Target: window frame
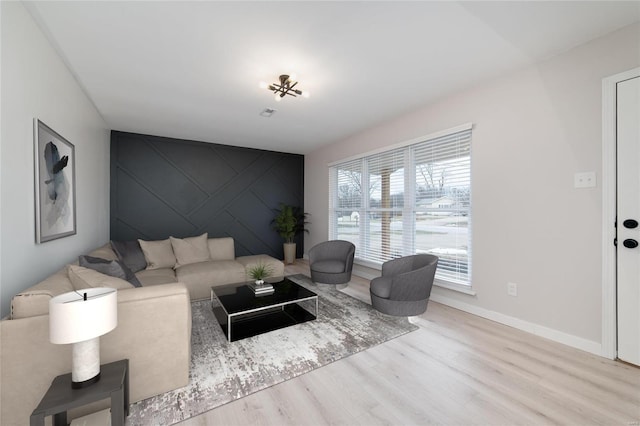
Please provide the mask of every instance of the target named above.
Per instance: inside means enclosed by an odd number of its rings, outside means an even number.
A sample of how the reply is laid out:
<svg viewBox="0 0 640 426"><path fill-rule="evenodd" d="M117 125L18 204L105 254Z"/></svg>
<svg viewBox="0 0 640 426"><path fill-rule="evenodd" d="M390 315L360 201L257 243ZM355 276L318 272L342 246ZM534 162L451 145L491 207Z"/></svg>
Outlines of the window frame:
<svg viewBox="0 0 640 426"><path fill-rule="evenodd" d="M416 201L417 171L414 155L417 148L458 133L469 131L469 172L469 206L463 209L467 214L468 219L467 230L467 265L466 280L460 280L450 277L437 276L434 284L447 288L469 294L475 294L472 289L472 207L471 203L472 181L472 122L462 125L358 155L328 163L329 177L329 240L338 238L339 218L339 212L347 213L357 211L359 215L358 228L358 241L354 263L369 268L380 270L383 261L378 262L370 258L369 253L365 251L363 258L357 255L364 250L368 250L366 242L369 233L367 215L387 211L402 213L402 243L399 251L395 257L414 254L416 250L416 213L432 210L441 212L445 210L460 211L460 208L441 209L418 206ZM402 165L404 169L403 207L370 207L370 195L365 195L362 188L369 188L369 160L384 155L395 155L396 150L404 154ZM343 208L338 206L339 186L338 168L346 165L360 170L360 206L356 209ZM379 257L383 257L381 248Z"/></svg>

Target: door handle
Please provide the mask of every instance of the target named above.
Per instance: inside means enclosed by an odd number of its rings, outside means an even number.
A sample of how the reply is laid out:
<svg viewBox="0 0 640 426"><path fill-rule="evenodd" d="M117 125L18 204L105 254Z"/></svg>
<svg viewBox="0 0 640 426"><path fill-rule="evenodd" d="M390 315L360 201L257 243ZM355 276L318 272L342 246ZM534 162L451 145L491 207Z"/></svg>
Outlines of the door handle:
<svg viewBox="0 0 640 426"><path fill-rule="evenodd" d="M623 245L627 248L634 248L638 247L638 243L636 240L632 239L626 239L625 241L624 239Z"/></svg>
<svg viewBox="0 0 640 426"><path fill-rule="evenodd" d="M638 221L632 219L628 219L623 222L623 226L628 229L635 229L637 226L638 228Z"/></svg>

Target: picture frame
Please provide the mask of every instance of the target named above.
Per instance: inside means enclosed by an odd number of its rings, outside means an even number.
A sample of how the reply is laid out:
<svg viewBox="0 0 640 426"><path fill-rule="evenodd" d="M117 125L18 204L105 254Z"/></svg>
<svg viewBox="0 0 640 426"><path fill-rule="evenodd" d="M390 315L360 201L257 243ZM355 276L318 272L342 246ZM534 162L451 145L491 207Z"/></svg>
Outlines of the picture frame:
<svg viewBox="0 0 640 426"><path fill-rule="evenodd" d="M34 118L34 153L35 175L35 208L36 240L38 244L76 234L76 194L75 167L75 147L70 142L37 118Z"/></svg>

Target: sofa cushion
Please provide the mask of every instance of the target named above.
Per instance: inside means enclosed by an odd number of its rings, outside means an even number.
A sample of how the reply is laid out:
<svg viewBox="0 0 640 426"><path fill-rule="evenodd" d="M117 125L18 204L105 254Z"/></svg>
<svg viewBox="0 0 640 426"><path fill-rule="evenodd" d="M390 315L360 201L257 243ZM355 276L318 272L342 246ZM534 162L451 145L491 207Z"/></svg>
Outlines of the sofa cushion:
<svg viewBox="0 0 640 426"><path fill-rule="evenodd" d="M107 287L117 289L128 289L133 288L133 285L122 279L106 275L91 269L73 265L68 265L67 272L70 280L75 290L81 290L86 288L101 287Z"/></svg>
<svg viewBox="0 0 640 426"><path fill-rule="evenodd" d="M245 276L245 269L240 263L230 260L221 260L219 261L210 261L191 264L182 266L176 269L176 274L178 281L185 284L189 290L192 301L210 297L210 290L211 286L242 282L246 281Z"/></svg>
<svg viewBox="0 0 640 426"><path fill-rule="evenodd" d="M91 269L106 275L122 279L130 283L135 287L141 287L141 284L132 271L122 262L118 260L110 260L84 255L78 257L79 266Z"/></svg>
<svg viewBox="0 0 640 426"><path fill-rule="evenodd" d="M161 268L159 269L147 270L143 270L135 274L144 287L149 286L173 283L177 283L178 282L174 268Z"/></svg>
<svg viewBox="0 0 640 426"><path fill-rule="evenodd" d="M205 233L199 236L180 239L178 238L170 237L171 244L176 258L175 268L192 263L204 262L210 260L210 257L207 240L209 234Z"/></svg>
<svg viewBox="0 0 640 426"><path fill-rule="evenodd" d="M68 277L66 267L45 279L36 285L24 290L12 298L11 305L11 319L17 319L49 314L49 302L52 297L69 292L74 291L74 287Z"/></svg>
<svg viewBox="0 0 640 426"><path fill-rule="evenodd" d="M145 269L147 265L146 259L138 241L134 240L130 241L111 241L110 243L113 250L116 254L119 260L123 262L134 273Z"/></svg>
<svg viewBox="0 0 640 426"><path fill-rule="evenodd" d="M240 263L245 268L246 276L245 280L250 280L249 270L256 265L261 264L268 266L270 269L270 273L269 277L280 277L284 276L284 264L283 262L268 255L260 254L262 255L257 255L243 256L236 258L236 262Z"/></svg>
<svg viewBox="0 0 640 426"><path fill-rule="evenodd" d="M225 237L221 238L210 238L207 242L209 250L210 255L210 259L215 261L220 260L235 260L235 255L234 240L230 237Z"/></svg>
<svg viewBox="0 0 640 426"><path fill-rule="evenodd" d="M344 261L336 260L322 260L313 262L312 269L315 271L326 273L340 273L345 272L345 266L346 266Z"/></svg>
<svg viewBox="0 0 640 426"><path fill-rule="evenodd" d="M176 260L170 239L165 240L151 241L138 240L139 243L147 263L146 269L157 269L170 267L172 268L176 265Z"/></svg>

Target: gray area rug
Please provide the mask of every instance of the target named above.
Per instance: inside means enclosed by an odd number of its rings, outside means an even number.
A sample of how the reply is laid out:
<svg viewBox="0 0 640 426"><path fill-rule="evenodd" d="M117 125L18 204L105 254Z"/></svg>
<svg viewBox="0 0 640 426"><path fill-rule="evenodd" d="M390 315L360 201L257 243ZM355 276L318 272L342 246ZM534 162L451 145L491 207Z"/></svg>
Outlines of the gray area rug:
<svg viewBox="0 0 640 426"><path fill-rule="evenodd" d="M417 329L404 318L386 316L376 311L369 305L337 290L332 286L317 286L305 275L294 275L289 278L317 293L319 297L319 317L315 320L230 343L226 339L212 312L210 301L200 301L192 303L192 357L190 371L190 382L187 386L131 405L127 425L169 425L192 417L232 401L303 374L353 354Z"/></svg>

